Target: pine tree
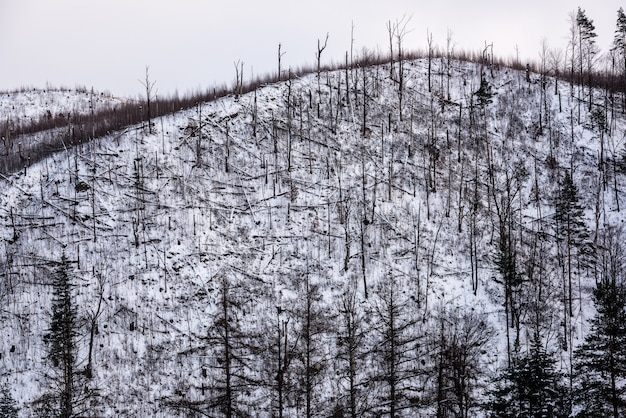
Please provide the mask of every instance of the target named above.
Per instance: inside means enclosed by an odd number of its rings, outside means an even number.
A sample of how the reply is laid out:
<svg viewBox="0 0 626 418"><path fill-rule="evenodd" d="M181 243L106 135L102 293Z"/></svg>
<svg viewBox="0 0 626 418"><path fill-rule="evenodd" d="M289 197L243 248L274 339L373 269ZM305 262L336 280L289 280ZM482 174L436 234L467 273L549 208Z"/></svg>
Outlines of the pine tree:
<svg viewBox="0 0 626 418"><path fill-rule="evenodd" d="M556 369L554 358L546 351L537 333L535 333L529 352L513 361L510 367L505 370L496 383L495 388L491 393L491 398L488 405L489 416L495 418L519 418L568 417L569 413L566 400L566 390L561 382L562 377Z"/></svg>
<svg viewBox="0 0 626 418"><path fill-rule="evenodd" d="M5 383L0 389L0 418L18 418L18 410L15 401L12 397L10 392L8 388Z"/></svg>
<svg viewBox="0 0 626 418"><path fill-rule="evenodd" d="M593 295L597 313L591 322L591 329L584 343L575 351L575 368L577 381L575 401L580 411L576 416L580 417L603 416L617 417L624 413L626 385L626 282L624 272L626 265L626 257L621 230L610 229L603 237L599 259L601 277L596 286Z"/></svg>
<svg viewBox="0 0 626 418"><path fill-rule="evenodd" d="M595 26L592 20L588 18L584 10L578 7L576 18L579 38L579 70L580 84L583 85L583 71L587 71L589 94L589 110L591 110L592 102L593 101L591 83L592 85L592 73L594 58L598 52L595 42L597 35L595 32ZM583 63L587 64L584 70L583 68Z"/></svg>
<svg viewBox="0 0 626 418"><path fill-rule="evenodd" d="M596 43L594 38L598 36L595 32L595 24L594 26L593 21L586 16L586 12L579 7L578 6L577 15L577 22L579 30L580 38L580 42L585 43L592 44Z"/></svg>
<svg viewBox="0 0 626 418"><path fill-rule="evenodd" d="M76 347L77 329L77 309L72 292L73 287L69 271L69 261L64 254L54 275L52 284L53 288L52 315L50 327L44 338L49 347L47 357L56 373L51 377L57 382L53 385L55 393L51 395L57 399L59 407L59 418L68 418L73 416L78 387L75 379L77 375Z"/></svg>
<svg viewBox="0 0 626 418"><path fill-rule="evenodd" d="M622 7L618 11L618 16L616 26L615 34L613 44L613 49L617 50L623 60L626 60L626 20L626 16ZM626 61L624 63L626 68Z"/></svg>
<svg viewBox="0 0 626 418"><path fill-rule="evenodd" d="M618 15L614 39L613 41L612 50L617 56L621 72L622 72L621 87L623 103L623 109L626 108L626 16L622 7L618 11Z"/></svg>

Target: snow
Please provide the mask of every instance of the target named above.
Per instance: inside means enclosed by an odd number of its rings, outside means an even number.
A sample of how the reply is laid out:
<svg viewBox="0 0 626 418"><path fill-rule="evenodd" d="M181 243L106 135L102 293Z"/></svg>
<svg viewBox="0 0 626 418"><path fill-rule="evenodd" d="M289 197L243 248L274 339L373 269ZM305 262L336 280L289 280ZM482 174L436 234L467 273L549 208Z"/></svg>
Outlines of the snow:
<svg viewBox="0 0 626 418"><path fill-rule="evenodd" d="M107 92L92 91L83 88L58 90L52 89L41 90L37 89L23 89L11 92L0 92L0 115L2 115L2 122L7 122L7 118L14 122L28 123L30 121L35 121L48 115L53 116L77 112L83 114L89 114L92 107L94 111L111 108L128 101L127 99L116 97Z"/></svg>
<svg viewBox="0 0 626 418"><path fill-rule="evenodd" d="M86 358L88 335L86 319L103 297L94 352L95 377L88 383L100 393L99 412L105 416L177 416L184 413L166 406L174 399L202 400L201 385L210 386L212 377L203 378L202 371L215 355L205 341L220 310L220 282L226 277L242 302L241 327L252 336L263 334L269 340L277 309L294 310L303 303L303 277L321 287L321 310L336 317L340 296L355 286L363 306L376 306L384 279L392 275L417 316L428 318L438 309L463 309L485 314L497 333L493 350L483 355L486 382L506 358L502 290L493 261L497 243L496 213L484 193L488 181L485 148L490 143L498 189L504 186L504 175L522 163L529 173L515 198L519 223L529 229L554 212L549 199L557 188L556 172L546 166L551 141L546 133L537 135L541 88L537 74L529 84L514 71L500 67L487 76L496 94L488 108L485 130L475 125L473 139L467 134L469 101L480 82L480 65L453 61L448 99L443 72L433 76L433 93L427 93L426 60L406 62L403 119L399 121L397 83L389 80L389 66L349 72L358 94L345 95L345 71L316 74L259 89L256 93L258 127L253 137L254 94L225 98L158 119L152 133L138 127L57 154L18 173L3 175L0 181L1 259L2 263L0 369L21 409L20 416L31 416L31 404L45 391L46 348L41 339L49 324L51 296L50 265L64 253L74 262L75 298L84 326L79 342L81 362ZM574 161L575 175L592 232L596 215L598 137L585 123L590 118L586 108L571 138L570 117L576 105L565 82L559 83L559 96L555 96L552 78L545 93L554 135L553 153L563 167ZM32 91L0 96L1 121L11 105L11 118L33 118L83 107L90 94ZM469 200L476 166L481 196L477 220L478 288L472 292L469 252ZM592 316L589 281L583 280L583 299L574 319L577 344L583 339L586 321ZM601 190L601 224L623 224L623 213L615 210L614 191ZM268 416L272 394L261 385L248 394L260 416ZM363 139L361 129L363 70L368 98L368 136ZM625 120L617 114L611 140L623 145ZM335 390L332 380L324 379L318 396L329 403ZM364 233L368 300L362 281L360 235ZM431 174L426 143L432 137L439 156ZM546 330L546 342L557 348L559 327L557 322ZM461 157L457 152L459 104L462 110ZM532 203L535 178L543 196L538 204ZM334 348L332 328L325 335L331 357ZM104 97L101 103L107 106L119 99ZM433 187L426 185L429 175L436 176ZM346 247L351 254L344 271ZM564 369L570 360L563 352Z"/></svg>

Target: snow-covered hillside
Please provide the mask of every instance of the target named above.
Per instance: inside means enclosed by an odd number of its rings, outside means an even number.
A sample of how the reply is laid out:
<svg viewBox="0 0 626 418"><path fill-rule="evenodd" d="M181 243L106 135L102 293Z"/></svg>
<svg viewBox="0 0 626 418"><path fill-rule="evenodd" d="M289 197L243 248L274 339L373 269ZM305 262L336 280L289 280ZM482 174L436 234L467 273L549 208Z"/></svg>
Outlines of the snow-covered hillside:
<svg viewBox="0 0 626 418"><path fill-rule="evenodd" d="M525 352L535 330L562 370L568 371L574 347L582 342L594 311L590 293L595 282L590 268L563 268L563 247L555 228L555 204L565 173L571 173L583 206L591 243L597 244L609 226L623 224L624 176L610 163L622 157L626 121L620 111L610 114L603 91L595 91L596 106L576 100L578 89L540 76L470 63L436 60L429 80L427 59L393 65L340 70L269 85L237 98L229 97L156 120L152 132L138 127L70 149L0 180L0 308L0 383L6 383L23 416L30 416L57 387L58 375L45 341L52 315L53 279L66 255L78 314L76 333L77 403L81 416L165 417L182 416L376 416L393 412L398 416L436 416L444 398L450 415L465 409L470 416L482 416L490 382L507 362L510 353ZM507 283L502 274L503 253L512 255L519 282ZM462 373L443 357L454 351L464 363ZM464 383L461 392L441 379Z"/></svg>
<svg viewBox="0 0 626 418"><path fill-rule="evenodd" d="M115 125L110 121L118 115L123 115L128 112L128 108L137 108L137 101L113 96L109 93L93 91L85 88L67 89L48 89L44 90L24 88L16 91L0 93L0 171L5 172L17 171L24 166L40 160L65 147L88 140L88 135L94 136L118 129L119 124ZM100 124L108 119L107 129L103 130Z"/></svg>
<svg viewBox="0 0 626 418"><path fill-rule="evenodd" d="M27 124L40 118L51 118L60 114L77 113L88 115L92 108L96 112L105 109L112 108L127 101L127 99L117 98L106 92L93 91L82 88L75 89L22 89L18 91L0 93L0 115L2 115L2 122L12 121L18 123Z"/></svg>

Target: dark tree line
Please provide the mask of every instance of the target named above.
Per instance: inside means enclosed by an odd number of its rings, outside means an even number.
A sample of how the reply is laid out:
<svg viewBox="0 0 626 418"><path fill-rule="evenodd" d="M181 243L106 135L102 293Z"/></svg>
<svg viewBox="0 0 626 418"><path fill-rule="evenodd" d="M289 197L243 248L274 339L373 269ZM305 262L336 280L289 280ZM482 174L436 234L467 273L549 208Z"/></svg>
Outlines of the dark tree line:
<svg viewBox="0 0 626 418"><path fill-rule="evenodd" d="M265 85L298 78L311 73L319 74L323 71L342 70L351 70L385 64L391 64L391 77L397 84L401 109L404 89L403 61L427 57L430 67L435 59L457 60L485 64L485 53L451 50L441 51L433 46L432 34L429 35L429 46L426 52L405 50L403 40L409 32L408 24L410 19L404 19L388 24L390 51L388 55L370 53L348 60L343 64L321 65L321 54L328 42L327 36L323 46L318 45L318 58L316 66L282 71L280 61L285 52L279 51L278 74L268 74L243 82L243 70L237 66L237 83L231 87L224 85L201 92L194 92L181 96L177 94L158 98L154 93L154 81L150 81L148 72L145 79L140 81L147 93L143 99L126 101L115 106L98 110L54 115L49 112L35 120L13 120L10 116L5 120L0 120L0 172L7 173L18 171L27 166L65 149L118 132L130 126L145 123L150 130L154 118L194 107L199 103L208 102L231 95L240 95L252 92ZM593 20L589 19L584 10L578 8L573 19L570 72L560 72L557 64L554 68L554 76L579 86L587 83L590 108L593 101L592 89L596 87L604 88L613 93L622 93L622 108L626 110L626 19L622 8L618 12L617 27L610 52L614 57L612 71L597 70L596 57L599 51L595 41L596 35ZM518 70L539 71L536 63L523 64L518 60L508 61L494 57L492 52L489 58L489 67L502 66ZM487 87L482 80L478 98L483 101L482 90ZM394 70L394 61L398 61L398 71Z"/></svg>

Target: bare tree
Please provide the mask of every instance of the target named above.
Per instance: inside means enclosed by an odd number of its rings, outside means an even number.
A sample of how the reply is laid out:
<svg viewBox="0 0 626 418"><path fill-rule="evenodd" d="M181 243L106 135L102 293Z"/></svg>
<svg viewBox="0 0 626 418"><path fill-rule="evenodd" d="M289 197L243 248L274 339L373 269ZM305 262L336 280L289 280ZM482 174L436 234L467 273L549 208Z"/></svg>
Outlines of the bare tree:
<svg viewBox="0 0 626 418"><path fill-rule="evenodd" d="M561 75L561 67L563 60L563 50L555 48L551 48L549 52L549 61L551 70L554 76L555 87L554 92L555 96L559 94L558 89L558 81ZM561 108L558 110L561 111Z"/></svg>
<svg viewBox="0 0 626 418"><path fill-rule="evenodd" d="M548 61L550 51L547 39L543 37L540 43L540 49L538 53L540 62L541 82L541 86L540 93L541 97L539 107L539 130L541 135L543 129L543 120L542 115L543 109L545 106L546 119L548 111L546 87L547 83Z"/></svg>
<svg viewBox="0 0 626 418"><path fill-rule="evenodd" d="M342 402L342 406L347 403L348 414L352 418L356 418L363 415L365 391L363 381L363 369L366 365L366 324L365 313L361 307L356 290L356 282L349 286L338 302L339 318L339 326L337 330L338 349L337 358L339 377L347 383L346 401Z"/></svg>
<svg viewBox="0 0 626 418"><path fill-rule="evenodd" d="M432 85L431 81L432 71L433 45L433 37L431 32L427 29L427 34L428 56L428 92L432 92Z"/></svg>
<svg viewBox="0 0 626 418"><path fill-rule="evenodd" d="M391 80L395 79L395 75L394 66L395 62L394 57L394 39L395 33L397 28L395 22L394 24L389 20L386 24L388 34L389 48L390 70L389 76Z"/></svg>
<svg viewBox="0 0 626 418"><path fill-rule="evenodd" d="M98 288L97 293L97 302L95 308L89 310L87 315L88 319L90 336L89 334L88 359L85 371L85 375L88 379L93 377L93 356L95 337L98 332L98 322L103 311L104 293L104 288L106 284L106 278L100 271L97 275Z"/></svg>
<svg viewBox="0 0 626 418"><path fill-rule="evenodd" d="M155 98L156 92L153 92L156 81L150 81L149 74L149 66L146 66L145 77L145 81L139 80L140 83L144 86L146 94L146 115L148 123L148 131L151 135L152 131L152 125L151 121L152 111L151 107L152 101Z"/></svg>
<svg viewBox="0 0 626 418"><path fill-rule="evenodd" d="M326 49L329 36L328 32L322 46L320 39L318 39L317 44L316 58L317 66L317 74L318 92L318 96L321 96L320 73L321 75L321 56L324 50Z"/></svg>
<svg viewBox="0 0 626 418"><path fill-rule="evenodd" d="M569 57L566 58L566 61L569 61L570 83L570 95L573 99L574 95L574 84L576 68L577 49L578 39L577 20L576 16L576 12L572 11L568 16L569 22L568 44Z"/></svg>
<svg viewBox="0 0 626 418"><path fill-rule="evenodd" d="M451 69L451 58L454 53L453 32L449 29L447 30L446 45L446 74L447 78L446 95L448 100L452 99L451 98L450 93L450 81L452 76Z"/></svg>
<svg viewBox="0 0 626 418"><path fill-rule="evenodd" d="M298 318L302 325L300 333L300 344L297 348L302 369L298 376L302 384L300 391L304 396L304 417L311 418L323 407L319 390L323 376L327 369L328 362L322 342L326 339L329 329L329 324L326 312L321 306L321 290L319 284L312 282L312 272L307 271L304 275L304 284L301 299L305 303L298 311Z"/></svg>
<svg viewBox="0 0 626 418"><path fill-rule="evenodd" d="M278 48L278 52L277 56L278 60L278 73L277 73L279 81L281 78L282 71L281 66L281 61L282 57L287 53L285 52L281 52L281 47L282 47L281 43L279 43Z"/></svg>
<svg viewBox="0 0 626 418"><path fill-rule="evenodd" d="M410 33L409 25L411 18L403 15L402 19L396 22L396 41L398 52L398 91L399 105L399 120L402 121L403 117L402 113L405 84L404 57L405 52L403 46L405 37Z"/></svg>
<svg viewBox="0 0 626 418"><path fill-rule="evenodd" d="M421 372L417 361L420 356L420 341L422 337L418 331L417 326L418 322L416 316L407 314L409 309L414 309L409 298L403 295L402 288L395 277L388 274L376 296L374 315L375 327L380 339L376 345L380 364L382 368L374 379L383 383L382 391L387 402L381 405L380 414L395 418L399 416L400 411L414 408L418 405L409 401L417 397L415 380ZM409 355L414 359L409 362Z"/></svg>
<svg viewBox="0 0 626 418"><path fill-rule="evenodd" d="M243 70L244 62L240 60L237 60L234 64L236 78L235 81L235 100L238 100L243 91Z"/></svg>
<svg viewBox="0 0 626 418"><path fill-rule="evenodd" d="M431 379L435 382L432 401L436 403L437 417L452 417L467 418L471 417L478 406L476 395L476 383L484 373L481 366L484 360L483 356L494 335L494 331L489 325L485 314L480 314L473 311L464 312L457 309L441 309L431 332L428 333L429 352L432 356L432 370L430 370Z"/></svg>

